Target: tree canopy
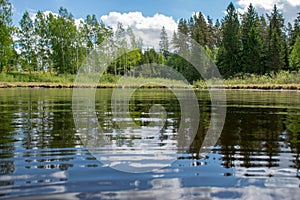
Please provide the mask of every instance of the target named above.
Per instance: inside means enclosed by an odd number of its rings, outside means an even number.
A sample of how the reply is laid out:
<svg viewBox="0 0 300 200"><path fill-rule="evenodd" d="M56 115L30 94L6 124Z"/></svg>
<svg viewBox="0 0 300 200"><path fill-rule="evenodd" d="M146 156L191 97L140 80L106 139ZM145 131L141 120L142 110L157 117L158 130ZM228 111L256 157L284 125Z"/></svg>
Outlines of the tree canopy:
<svg viewBox="0 0 300 200"><path fill-rule="evenodd" d="M251 73L256 74L275 73L281 70L295 71L300 69L300 38L300 15L291 23L286 24L283 15L275 4L271 13L259 16L254 6L250 4L247 11L242 15L238 12L233 3L228 4L224 18L214 20L200 12L195 13L188 19L180 19L173 35L168 35L165 27L161 27L159 48L143 48L142 40L135 35L132 27L125 27L119 22L117 29L113 30L97 19L95 15L88 14L84 20L76 24L73 15L66 8L60 7L57 14L39 11L33 16L26 11L21 18L17 27L12 26L12 6L9 0L0 0L0 72L16 70L27 72L48 72L56 74L75 74L89 53L103 45L103 41L109 41L109 45L115 47L106 50L117 49L118 52L109 52L118 56L110 65L105 73L113 75L134 75L136 66L144 64L164 64L172 67L186 77L188 81L192 82L202 78L193 67L192 65L178 55L182 53L187 54L193 54L193 46L185 38L191 38L202 46L218 67L224 78Z"/></svg>

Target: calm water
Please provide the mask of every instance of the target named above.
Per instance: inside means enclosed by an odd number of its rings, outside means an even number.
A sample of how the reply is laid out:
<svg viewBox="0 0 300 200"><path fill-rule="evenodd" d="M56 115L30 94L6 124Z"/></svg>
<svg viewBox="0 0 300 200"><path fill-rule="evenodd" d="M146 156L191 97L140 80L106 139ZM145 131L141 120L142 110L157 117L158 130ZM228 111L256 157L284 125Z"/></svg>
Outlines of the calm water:
<svg viewBox="0 0 300 200"><path fill-rule="evenodd" d="M248 198L271 199L298 199L300 192L300 171L300 92L290 91L227 91L227 114L224 128L222 134L217 143L204 158L198 153L210 122L211 105L208 92L202 91L197 91L200 113L200 125L196 136L186 152L178 154L174 150L168 153L177 159L171 166L147 173L125 173L109 167L96 159L84 146L74 125L72 109L72 89L0 89L0 198L11 198L32 199L32 195L38 198L59 199L63 198L76 199L129 199L133 198L164 199L202 199ZM151 105L161 104L167 112L167 119L156 143L148 144L155 147L170 144L174 145L178 139L176 135L179 126L181 113L179 103L174 95L166 90L144 89L135 92L130 102L131 119L139 126L139 135L151 134L154 130L149 115ZM97 90L95 107L99 123L105 134L109 136L115 148L121 147L134 148L143 139L138 135L116 128L112 114L111 101L112 90L108 89ZM118 137L120 132L125 133L122 137Z"/></svg>

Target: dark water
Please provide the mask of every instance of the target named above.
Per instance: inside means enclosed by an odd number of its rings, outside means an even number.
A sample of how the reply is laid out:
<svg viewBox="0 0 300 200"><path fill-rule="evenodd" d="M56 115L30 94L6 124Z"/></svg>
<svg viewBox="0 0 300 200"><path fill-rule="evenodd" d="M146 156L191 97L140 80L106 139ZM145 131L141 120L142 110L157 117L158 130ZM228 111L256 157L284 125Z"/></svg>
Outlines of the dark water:
<svg viewBox="0 0 300 200"><path fill-rule="evenodd" d="M116 170L100 162L84 147L74 124L72 109L72 89L0 89L0 198L13 198L30 199L34 198L65 199L188 199L298 199L300 192L299 186L300 182L300 92L290 91L227 91L227 114L224 128L222 134L217 143L205 157L199 156L199 150L209 125L211 111L209 94L204 91L197 91L199 105L201 117L199 129L191 145L187 147L188 151L183 154L173 154L178 159L169 166L149 173L128 173ZM167 120L164 127L161 141L171 141L179 126L180 108L175 96L165 90L149 89L136 91L130 102L131 117L140 128L141 133L151 134L151 130L149 118L149 109L154 103L163 105L167 113ZM115 127L112 119L111 102L112 89L97 90L95 108L97 112L98 120L105 133L111 136L115 136L118 131ZM133 147L141 138L131 137L112 137L115 147Z"/></svg>

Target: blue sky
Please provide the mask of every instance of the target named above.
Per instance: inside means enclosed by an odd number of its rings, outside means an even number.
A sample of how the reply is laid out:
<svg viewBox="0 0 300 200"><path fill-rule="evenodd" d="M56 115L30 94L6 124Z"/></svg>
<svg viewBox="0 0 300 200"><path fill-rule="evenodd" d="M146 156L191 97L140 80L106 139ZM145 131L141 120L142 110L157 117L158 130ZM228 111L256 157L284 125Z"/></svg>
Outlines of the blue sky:
<svg viewBox="0 0 300 200"><path fill-rule="evenodd" d="M48 0L44 1L38 0L10 0L14 6L14 13L13 22L17 25L23 13L27 10L33 13L39 10L56 12L61 6L66 8L73 14L75 18L83 18L88 14L96 14L98 18L111 12L125 13L139 11L146 17L152 16L157 13L168 16L172 16L175 21L177 21L181 18L189 18L194 12L198 12L200 11L206 15L208 15L214 19L221 19L224 15L224 11L230 2L232 1L239 10L243 10L251 3L256 7L259 12L269 12L275 3L279 5L288 21L290 21L295 17L300 10L300 0L270 0L266 1L258 0L186 0Z"/></svg>
<svg viewBox="0 0 300 200"><path fill-rule="evenodd" d="M88 14L96 14L99 19L102 15L106 15L113 11L115 12L126 13L136 11L142 12L144 16L152 16L157 13L173 17L175 21L181 18L188 18L195 12L202 11L205 15L209 15L215 19L224 17L224 11L231 0L228 0L155 0L83 0L48 0L44 1L38 0L11 0L11 1L15 9L14 18L14 22L16 25L26 9L31 12L35 12L39 10L56 12L62 6L68 9L73 14L75 18L84 18Z"/></svg>
<svg viewBox="0 0 300 200"><path fill-rule="evenodd" d="M23 14L27 10L33 15L38 11L50 11L56 13L60 7L65 7L72 13L77 22L85 18L87 14L96 14L97 18L102 20L105 24L115 29L119 21L126 27L130 26L138 37L144 41L144 46L153 46L158 44L159 40L159 36L162 26L165 26L167 32L170 38L176 29L178 20L182 18L187 19L191 17L196 12L202 12L204 15L209 16L214 20L223 18L226 9L231 0L43 0L10 0L14 7L13 23L17 26ZM297 14L300 10L300 0L270 0L266 1L260 0L232 0L239 12L243 14L251 2L260 14L270 13L275 3L285 16L286 20L291 22L296 18Z"/></svg>

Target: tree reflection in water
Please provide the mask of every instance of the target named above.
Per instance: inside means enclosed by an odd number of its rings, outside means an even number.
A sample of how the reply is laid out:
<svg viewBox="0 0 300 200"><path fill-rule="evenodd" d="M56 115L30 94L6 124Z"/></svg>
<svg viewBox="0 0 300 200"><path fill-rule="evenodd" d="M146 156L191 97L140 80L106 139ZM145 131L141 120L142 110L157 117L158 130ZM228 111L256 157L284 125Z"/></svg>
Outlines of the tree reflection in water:
<svg viewBox="0 0 300 200"><path fill-rule="evenodd" d="M216 162L219 168L236 170L236 177L240 171L242 176L276 176L276 173L284 173L288 170L291 176L299 176L300 160L300 93L294 92L227 91L227 113L225 125L221 136L216 146L212 148L212 153L203 158L199 153L200 148L209 126L211 114L209 94L204 91L198 91L197 95L200 108L200 119L198 132L192 143L185 154L178 158L178 164L171 165L172 177L177 178L177 169L183 168L186 173L190 171L193 175L198 174L193 167L200 167L199 170L209 170L201 165L208 165L212 171L216 170L210 161L214 159L211 155L221 159L220 163ZM68 174L58 175L59 171L68 172L80 171L84 169L91 172L95 169L104 176L106 169L82 147L82 143L75 129L71 107L72 89L21 89L0 89L0 96L0 153L0 190L8 185L23 185L41 182L45 183L59 181L68 182ZM178 101L171 91L164 90L142 89L134 94L130 101L130 111L132 119L138 125L146 128L149 124L149 110L152 105L162 104L167 112L167 120L159 134L160 146L169 141L177 141L176 134L179 126L181 113ZM119 131L112 120L111 99L112 90L108 89L97 90L95 106L99 123L106 134L111 135L117 131ZM139 137L116 137L112 138L120 146L132 147ZM169 172L162 170L161 176L166 176ZM218 181L222 177L215 177ZM156 183L153 178L151 183ZM183 183L178 182L179 187ZM228 173L231 177L234 174Z"/></svg>

